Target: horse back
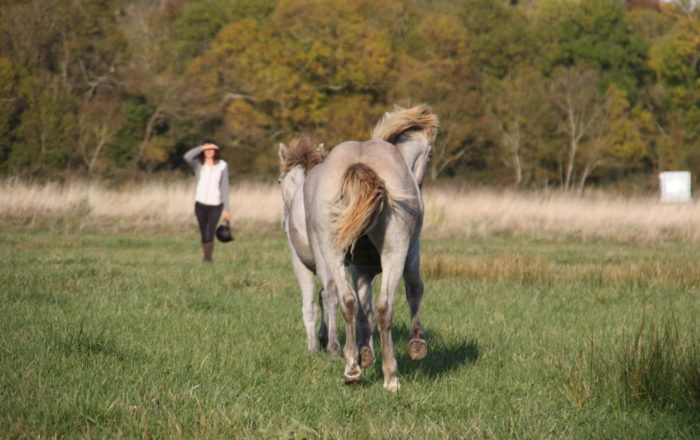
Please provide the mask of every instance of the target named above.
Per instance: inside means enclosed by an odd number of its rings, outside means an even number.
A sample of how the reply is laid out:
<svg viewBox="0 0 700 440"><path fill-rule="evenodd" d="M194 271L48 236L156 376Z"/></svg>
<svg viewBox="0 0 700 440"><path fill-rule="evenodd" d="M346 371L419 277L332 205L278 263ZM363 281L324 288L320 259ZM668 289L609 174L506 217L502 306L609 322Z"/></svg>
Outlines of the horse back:
<svg viewBox="0 0 700 440"><path fill-rule="evenodd" d="M322 180L327 188L338 188L342 177L346 170L356 164L362 164L372 169L383 182L390 193L403 195L411 198L420 199L420 192L411 172L397 148L393 145L387 142L379 140L373 140L364 142L349 141L340 144L331 150L324 163ZM336 196L337 190L332 194L328 193L329 197Z"/></svg>

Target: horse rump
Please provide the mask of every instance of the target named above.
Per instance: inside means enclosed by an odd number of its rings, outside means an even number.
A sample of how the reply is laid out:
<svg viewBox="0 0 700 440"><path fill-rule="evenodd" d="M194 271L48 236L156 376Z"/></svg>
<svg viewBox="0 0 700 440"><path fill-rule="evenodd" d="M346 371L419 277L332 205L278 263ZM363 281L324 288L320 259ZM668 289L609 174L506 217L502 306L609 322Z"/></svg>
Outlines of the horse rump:
<svg viewBox="0 0 700 440"><path fill-rule="evenodd" d="M373 169L362 163L355 163L347 168L342 177L339 193L331 207L332 215L332 229L335 235L335 243L338 248L352 251L357 240L373 227L387 203L392 202L384 182Z"/></svg>

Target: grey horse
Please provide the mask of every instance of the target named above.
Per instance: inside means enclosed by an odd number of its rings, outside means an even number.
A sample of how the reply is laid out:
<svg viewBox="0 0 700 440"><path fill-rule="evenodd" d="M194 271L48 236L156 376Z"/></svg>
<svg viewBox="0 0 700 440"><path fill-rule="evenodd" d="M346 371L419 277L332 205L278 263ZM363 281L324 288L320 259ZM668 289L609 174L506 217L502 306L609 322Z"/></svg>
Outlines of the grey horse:
<svg viewBox="0 0 700 440"><path fill-rule="evenodd" d="M282 222L288 239L294 271L302 292L302 314L307 336L307 347L309 351L317 351L320 346L334 356L340 355L340 347L337 334L337 319L338 297L332 293L323 295L323 288L319 293L319 301L322 316L318 343L315 336L315 329L318 311L314 299L314 277L316 273L316 265L309 244L307 235L304 204L302 191L306 173L322 162L326 153L322 144L314 141L308 137L299 137L292 140L288 148L284 143L279 143L280 175L278 181L281 189L284 208Z"/></svg>
<svg viewBox="0 0 700 440"><path fill-rule="evenodd" d="M344 374L345 382L351 384L361 381L361 369L374 361L371 337L375 320L371 286L375 275L382 273L380 293L377 303L377 310L383 358L384 388L391 390L399 389L398 371L391 334L396 288L403 275L411 317L408 352L413 359L422 359L428 354L419 316L419 310L423 292L423 284L420 277L420 234L423 217L423 206L420 187L431 154L432 142L437 131L438 118L424 105L407 109L400 108L384 116L373 132L373 140L364 142L348 141L336 146L322 162L307 173L303 185L303 194L308 241L325 296L337 296L345 320L346 340L343 351L346 364ZM355 284L351 286L346 271L349 263ZM356 329L360 334L360 344L356 343Z"/></svg>

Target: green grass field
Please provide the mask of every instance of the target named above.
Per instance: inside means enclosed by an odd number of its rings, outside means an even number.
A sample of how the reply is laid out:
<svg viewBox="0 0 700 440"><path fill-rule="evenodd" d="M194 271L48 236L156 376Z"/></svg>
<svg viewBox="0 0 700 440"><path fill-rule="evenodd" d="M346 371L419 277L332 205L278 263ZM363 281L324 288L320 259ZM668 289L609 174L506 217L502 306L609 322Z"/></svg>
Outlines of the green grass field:
<svg viewBox="0 0 700 440"><path fill-rule="evenodd" d="M196 234L172 235L53 232L6 225L0 232L0 304L0 438L392 438L651 439L700 437L700 352L698 316L700 309L700 245L677 242L648 245L518 237L495 237L472 240L426 239L423 246L425 286L422 319L430 352L424 361L411 361L406 353L407 307L401 286L393 329L402 384L398 394L383 390L380 363L364 371L364 384L350 388L342 384L343 361L306 352L300 297L282 232L244 233L233 244L216 246L214 265L201 264Z"/></svg>

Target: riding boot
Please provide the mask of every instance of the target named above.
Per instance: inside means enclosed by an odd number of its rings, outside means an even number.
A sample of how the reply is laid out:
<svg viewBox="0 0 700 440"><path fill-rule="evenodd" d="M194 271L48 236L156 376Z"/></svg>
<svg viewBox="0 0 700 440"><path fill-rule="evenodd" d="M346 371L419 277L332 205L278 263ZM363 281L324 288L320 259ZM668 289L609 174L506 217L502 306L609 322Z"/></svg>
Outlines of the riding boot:
<svg viewBox="0 0 700 440"><path fill-rule="evenodd" d="M212 262L212 257L213 253L214 243L213 241L210 242L202 243L203 251L203 261L206 262Z"/></svg>

